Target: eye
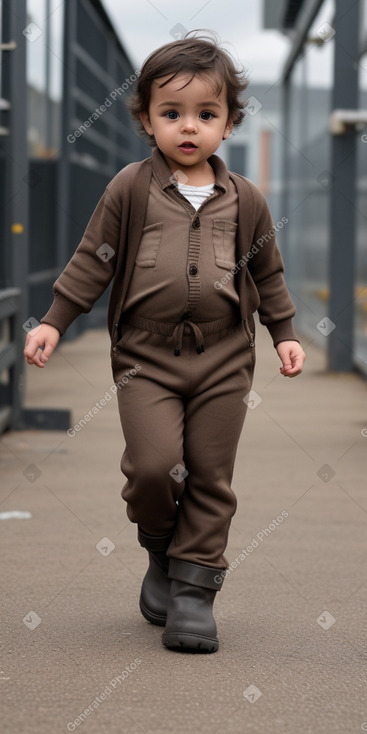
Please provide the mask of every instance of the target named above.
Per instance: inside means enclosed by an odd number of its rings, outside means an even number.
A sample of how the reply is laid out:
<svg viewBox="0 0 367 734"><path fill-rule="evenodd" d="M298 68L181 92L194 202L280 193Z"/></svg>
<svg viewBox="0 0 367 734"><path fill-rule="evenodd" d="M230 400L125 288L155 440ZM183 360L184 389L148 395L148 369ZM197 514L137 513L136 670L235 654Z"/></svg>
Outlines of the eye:
<svg viewBox="0 0 367 734"><path fill-rule="evenodd" d="M167 112L163 115L165 116L169 119L171 120L175 120L178 119L178 114L175 110L171 110Z"/></svg>
<svg viewBox="0 0 367 734"><path fill-rule="evenodd" d="M213 113L206 111L204 111L200 113L200 118L204 120L210 120L214 118L214 117Z"/></svg>

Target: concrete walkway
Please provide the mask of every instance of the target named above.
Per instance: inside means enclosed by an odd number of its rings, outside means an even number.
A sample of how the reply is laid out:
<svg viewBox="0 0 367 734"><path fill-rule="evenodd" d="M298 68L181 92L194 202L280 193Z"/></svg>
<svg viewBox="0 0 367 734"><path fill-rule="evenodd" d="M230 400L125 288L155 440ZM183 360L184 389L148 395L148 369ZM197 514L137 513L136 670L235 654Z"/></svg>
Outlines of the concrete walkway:
<svg viewBox="0 0 367 734"><path fill-rule="evenodd" d="M105 397L112 384L107 333L90 331L74 342L63 344L43 371L29 367L28 372L28 405L72 408L74 426L92 409L92 417L73 437L61 432L11 432L0 437L1 485L0 512L22 511L32 517L0 520L3 565L2 604L3 647L0 678L3 704L1 718L3 734L57 734L69 731L114 734L228 734L296 734L352 734L367 730L367 691L366 687L367 525L366 468L367 446L367 382L355 375L326 374L323 354L305 339L307 358L304 374L290 381L279 374L280 362L264 327L258 327L257 362L253 399L240 443L233 486L239 501L226 554L232 568L215 604L220 642L220 652L206 656L179 654L166 650L161 643L162 629L145 622L138 609L139 588L146 568L146 554L136 541L136 527L128 522L119 492L124 480L118 467L123 444L115 398Z"/></svg>

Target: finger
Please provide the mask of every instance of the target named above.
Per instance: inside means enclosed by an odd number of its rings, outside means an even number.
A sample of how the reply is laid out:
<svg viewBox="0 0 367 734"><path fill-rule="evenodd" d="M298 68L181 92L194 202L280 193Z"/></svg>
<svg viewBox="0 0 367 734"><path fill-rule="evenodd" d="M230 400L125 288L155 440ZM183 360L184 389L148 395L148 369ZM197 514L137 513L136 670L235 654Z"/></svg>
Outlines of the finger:
<svg viewBox="0 0 367 734"><path fill-rule="evenodd" d="M293 363L287 363L282 366L284 367L280 369L283 375L291 377L298 375L302 372L303 361L301 356L297 356L297 357L293 359Z"/></svg>
<svg viewBox="0 0 367 734"><path fill-rule="evenodd" d="M40 361L44 363L46 363L54 351L56 344L55 344L51 342L47 342L42 350L42 353L38 356L40 356Z"/></svg>
<svg viewBox="0 0 367 734"><path fill-rule="evenodd" d="M27 358L27 363L31 365L35 365L39 367L43 367L45 366L45 362L42 357L43 353L42 347L38 347L35 353Z"/></svg>
<svg viewBox="0 0 367 734"><path fill-rule="evenodd" d="M32 359L36 354L39 348L43 349L45 345L43 340L37 337L33 337L33 338L28 336L26 344L24 351L26 358Z"/></svg>
<svg viewBox="0 0 367 734"><path fill-rule="evenodd" d="M28 364L35 364L40 367L46 360L43 359L43 353L45 349L45 344L43 340L39 337L28 335L26 345L24 350L24 354L26 358Z"/></svg>
<svg viewBox="0 0 367 734"><path fill-rule="evenodd" d="M301 372L303 367L304 359L304 355L302 354L296 354L292 359L293 367Z"/></svg>
<svg viewBox="0 0 367 734"><path fill-rule="evenodd" d="M24 354L27 360L33 360L34 357L40 345L37 341L31 340L26 344L26 346L24 350Z"/></svg>

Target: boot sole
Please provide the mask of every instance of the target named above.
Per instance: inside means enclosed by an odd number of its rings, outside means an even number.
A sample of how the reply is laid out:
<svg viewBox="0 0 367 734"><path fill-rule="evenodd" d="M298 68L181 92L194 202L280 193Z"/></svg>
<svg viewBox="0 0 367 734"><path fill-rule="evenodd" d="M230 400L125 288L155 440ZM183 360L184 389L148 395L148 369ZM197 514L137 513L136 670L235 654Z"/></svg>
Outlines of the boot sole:
<svg viewBox="0 0 367 734"><path fill-rule="evenodd" d="M159 626L165 627L166 623L167 615L160 615L153 612L146 607L141 598L139 602L140 611L144 618L152 624Z"/></svg>
<svg viewBox="0 0 367 734"><path fill-rule="evenodd" d="M219 647L219 643L217 639L186 633L163 633L162 638L163 645L170 649L174 649L180 651L185 651L195 653L212 653L217 651Z"/></svg>

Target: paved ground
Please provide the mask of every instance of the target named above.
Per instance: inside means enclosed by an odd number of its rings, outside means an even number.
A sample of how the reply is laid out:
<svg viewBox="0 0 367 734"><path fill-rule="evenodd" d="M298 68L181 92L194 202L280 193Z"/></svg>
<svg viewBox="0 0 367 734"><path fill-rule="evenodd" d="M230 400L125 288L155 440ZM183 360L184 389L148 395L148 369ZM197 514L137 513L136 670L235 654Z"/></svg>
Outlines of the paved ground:
<svg viewBox="0 0 367 734"><path fill-rule="evenodd" d="M6 433L0 440L2 474L0 513L16 510L31 513L31 518L0 520L3 566L2 599L3 643L0 682L3 692L2 729L3 733L56 734L69 731L116 734L232 733L279 734L351 734L367 730L366 652L367 552L366 450L367 446L367 382L354 375L331 375L325 372L323 354L310 344L305 372L293 381L279 375L279 361L265 329L258 328L257 365L254 389L262 399L249 413L240 444L233 486L240 502L232 527L226 556L234 566L215 602L220 641L219 653L207 656L180 655L161 646L161 629L148 624L138 612L139 587L146 568L146 552L137 545L135 526L128 523L119 493L122 483L118 462L123 446L115 398L106 403L74 438L60 432ZM73 343L64 343L44 371L28 368L28 404L72 408L74 425L106 394L112 384L106 332L89 332Z"/></svg>

